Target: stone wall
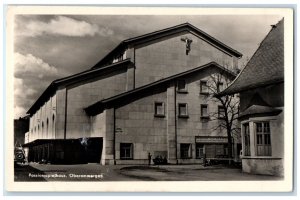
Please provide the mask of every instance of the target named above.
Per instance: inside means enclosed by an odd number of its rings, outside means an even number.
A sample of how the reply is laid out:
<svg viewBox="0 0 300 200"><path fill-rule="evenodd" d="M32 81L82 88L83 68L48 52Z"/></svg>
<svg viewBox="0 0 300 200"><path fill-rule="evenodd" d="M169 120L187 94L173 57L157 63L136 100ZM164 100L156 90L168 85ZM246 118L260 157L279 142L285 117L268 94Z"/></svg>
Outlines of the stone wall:
<svg viewBox="0 0 300 200"><path fill-rule="evenodd" d="M115 114L116 122L115 126L116 132L115 144L116 152L116 156L117 164L128 164L132 161L128 160L120 160L120 143L133 143L133 148L134 150L133 155L134 163L138 162L141 164L145 164L149 161L147 156L149 152L153 155L158 152L167 152L167 117L154 117L154 102L164 102L166 106L166 102L167 96L165 91L164 91L160 93L154 93L150 95L145 98L138 99L131 103L117 109Z"/></svg>
<svg viewBox="0 0 300 200"><path fill-rule="evenodd" d="M138 87L155 81L193 68L198 67L213 61L218 63L222 66L226 67L229 69L233 69L237 67L237 59L229 55L193 34L189 33L181 33L179 34L153 41L136 47L135 52L136 80L136 87ZM186 43L180 39L186 37L193 40L190 52L186 56Z"/></svg>
<svg viewBox="0 0 300 200"><path fill-rule="evenodd" d="M126 91L126 80L127 78L126 69L124 70L115 72L105 75L100 76L86 82L80 82L74 85L68 87L67 92L68 96L67 97L67 132L66 137L69 138L90 137L91 128L89 118L85 113L84 109L92 104L97 102L103 99L111 97Z"/></svg>
<svg viewBox="0 0 300 200"><path fill-rule="evenodd" d="M209 80L211 74L219 72L216 68L212 68L195 73L190 76L179 78L186 80L187 86L187 92L183 93L178 92L175 87L177 82L175 81L166 86L161 86L160 89L151 89L151 92L139 98L134 95L132 100L116 109L115 116L116 123L115 128L116 139L115 143L117 164L146 164L148 161L148 153L154 156L160 154L167 157L169 163L199 163L203 161L196 159L195 147L195 136L226 136L225 130L218 129L214 129L220 122L217 120L202 120L201 113L200 104L207 104L209 112L218 112L218 104L207 96L200 94L200 80ZM120 160L120 143L133 143L133 160ZM180 143L188 143L192 144L192 157L189 159L180 159ZM178 118L178 103L188 103L188 118ZM163 102L165 106L165 117L156 117L154 108L155 102Z"/></svg>

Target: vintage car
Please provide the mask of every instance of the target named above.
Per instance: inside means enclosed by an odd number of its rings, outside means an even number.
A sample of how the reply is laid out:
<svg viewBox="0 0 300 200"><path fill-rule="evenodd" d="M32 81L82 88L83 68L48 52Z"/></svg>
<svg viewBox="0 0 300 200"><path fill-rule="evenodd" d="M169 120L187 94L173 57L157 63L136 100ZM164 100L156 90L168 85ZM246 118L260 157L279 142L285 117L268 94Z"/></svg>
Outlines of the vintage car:
<svg viewBox="0 0 300 200"><path fill-rule="evenodd" d="M25 157L25 153L22 147L15 147L14 152L14 162L17 163L25 163L26 161Z"/></svg>

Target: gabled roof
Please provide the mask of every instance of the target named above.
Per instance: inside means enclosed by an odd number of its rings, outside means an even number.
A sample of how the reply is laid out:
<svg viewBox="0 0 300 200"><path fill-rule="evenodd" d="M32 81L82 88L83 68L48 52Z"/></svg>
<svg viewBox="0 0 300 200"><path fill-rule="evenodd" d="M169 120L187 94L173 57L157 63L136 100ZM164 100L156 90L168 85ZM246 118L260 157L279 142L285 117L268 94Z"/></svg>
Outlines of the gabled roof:
<svg viewBox="0 0 300 200"><path fill-rule="evenodd" d="M96 68L101 67L118 52L123 50L129 46L143 43L157 39L167 36L186 31L191 32L193 32L200 36L204 39L213 44L233 55L238 57L242 57L241 53L233 49L220 41L201 30L194 26L189 23L185 23L164 29L139 36L127 39L123 41L110 52L92 68Z"/></svg>
<svg viewBox="0 0 300 200"><path fill-rule="evenodd" d="M59 79L53 81L36 101L27 112L27 114L32 114L42 106L47 100L50 96L54 94L58 87L64 85L79 81L79 79L87 79L108 71L117 69L122 68L126 66L130 63L130 59L126 59L126 60L116 63L110 65L102 68L92 69L87 70L76 74Z"/></svg>
<svg viewBox="0 0 300 200"><path fill-rule="evenodd" d="M146 85L117 95L106 99L104 99L96 103L91 105L84 109L88 115L93 116L94 116L102 112L105 108L116 105L117 102L124 102L124 99L131 96L136 96L139 94L143 93L147 90L153 89L155 87L159 87L169 83L169 82L187 75L190 75L198 71L203 70L209 67L216 67L224 71L227 75L233 79L234 77L235 79L235 74L229 70L221 66L215 62L211 62L209 63L201 66L169 77L157 81Z"/></svg>
<svg viewBox="0 0 300 200"><path fill-rule="evenodd" d="M237 93L246 90L268 85L276 83L284 82L284 21L283 19L276 24L277 25L273 25L271 30L264 39L254 54L245 67L240 73L237 77L225 90L217 95L223 96L222 95Z"/></svg>

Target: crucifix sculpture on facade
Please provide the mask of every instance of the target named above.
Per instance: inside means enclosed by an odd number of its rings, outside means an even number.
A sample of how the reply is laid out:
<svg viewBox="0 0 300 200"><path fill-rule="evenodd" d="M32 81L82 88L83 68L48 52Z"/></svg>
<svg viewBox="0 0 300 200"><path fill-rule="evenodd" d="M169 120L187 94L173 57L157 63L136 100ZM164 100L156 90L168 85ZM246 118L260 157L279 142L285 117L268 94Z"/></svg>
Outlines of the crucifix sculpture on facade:
<svg viewBox="0 0 300 200"><path fill-rule="evenodd" d="M186 54L187 56L190 51L191 49L191 44L193 40L188 38L189 37L183 37L182 36L181 41L184 41L186 44Z"/></svg>

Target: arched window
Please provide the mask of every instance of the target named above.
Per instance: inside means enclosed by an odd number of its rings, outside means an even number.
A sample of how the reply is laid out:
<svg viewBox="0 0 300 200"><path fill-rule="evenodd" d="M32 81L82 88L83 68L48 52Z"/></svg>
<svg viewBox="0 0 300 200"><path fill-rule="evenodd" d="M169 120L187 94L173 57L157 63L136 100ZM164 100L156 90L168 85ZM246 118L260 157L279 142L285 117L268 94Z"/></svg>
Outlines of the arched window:
<svg viewBox="0 0 300 200"><path fill-rule="evenodd" d="M55 136L55 116L53 113L52 120L52 137L54 140Z"/></svg>
<svg viewBox="0 0 300 200"><path fill-rule="evenodd" d="M37 133L37 137L39 140L39 126L38 124Z"/></svg>
<svg viewBox="0 0 300 200"><path fill-rule="evenodd" d="M49 134L48 136L49 133L49 129L48 131L49 127L49 121L47 117L46 124L46 138L49 138Z"/></svg>
<svg viewBox="0 0 300 200"><path fill-rule="evenodd" d="M44 136L44 123L42 121L41 134L41 138L45 137Z"/></svg>

